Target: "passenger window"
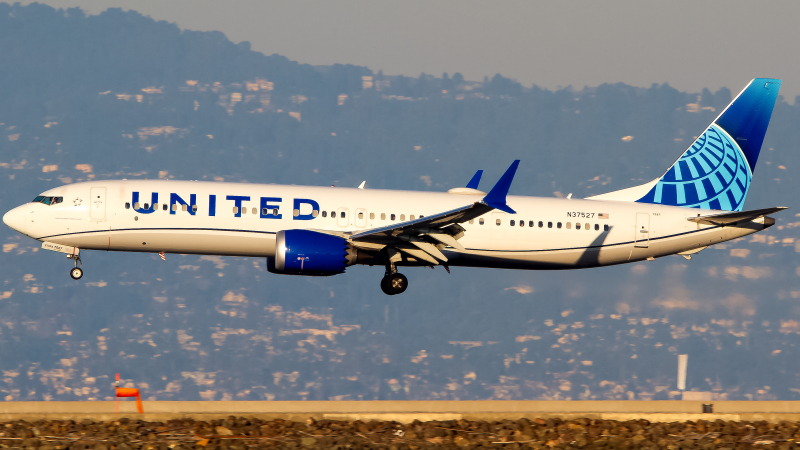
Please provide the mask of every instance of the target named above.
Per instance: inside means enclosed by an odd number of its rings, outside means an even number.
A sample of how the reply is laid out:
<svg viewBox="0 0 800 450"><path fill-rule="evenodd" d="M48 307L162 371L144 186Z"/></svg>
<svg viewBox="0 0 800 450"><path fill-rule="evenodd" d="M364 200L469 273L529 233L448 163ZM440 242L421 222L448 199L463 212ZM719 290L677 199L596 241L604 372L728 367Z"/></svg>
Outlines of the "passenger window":
<svg viewBox="0 0 800 450"><path fill-rule="evenodd" d="M411 215L410 218L410 220L415 220L415 216L413 215Z"/></svg>
<svg viewBox="0 0 800 450"><path fill-rule="evenodd" d="M232 210L233 214L238 214L239 212L239 208L235 206L231 208L233 209Z"/></svg>
<svg viewBox="0 0 800 450"><path fill-rule="evenodd" d="M580 230L581 229L581 225L580 223L576 223L575 228L576 226L576 230Z"/></svg>
<svg viewBox="0 0 800 450"><path fill-rule="evenodd" d="M604 231L609 231L609 225L605 224L604 227Z"/></svg>
<svg viewBox="0 0 800 450"><path fill-rule="evenodd" d="M279 209L275 208L273 210L273 215L276 216L278 215L278 210Z"/></svg>
<svg viewBox="0 0 800 450"><path fill-rule="evenodd" d="M182 211L184 211L184 212L188 210L188 205L184 204L182 206Z"/></svg>
<svg viewBox="0 0 800 450"><path fill-rule="evenodd" d="M552 222L548 222L547 225L548 228L552 228L553 224Z"/></svg>
<svg viewBox="0 0 800 450"><path fill-rule="evenodd" d="M386 220L386 215L385 213L381 213L380 219L382 220Z"/></svg>
<svg viewBox="0 0 800 450"><path fill-rule="evenodd" d="M400 215L400 220L403 221L405 221L405 215L403 214Z"/></svg>
<svg viewBox="0 0 800 450"><path fill-rule="evenodd" d="M522 220L520 222L520 227L524 227L525 226L525 222L526 221Z"/></svg>
<svg viewBox="0 0 800 450"><path fill-rule="evenodd" d="M294 217L298 217L299 215L299 209L294 209L293 211L293 215Z"/></svg>
<svg viewBox="0 0 800 450"><path fill-rule="evenodd" d="M585 228L588 232L589 231L591 227L589 223L587 223L585 224Z"/></svg>
<svg viewBox="0 0 800 450"><path fill-rule="evenodd" d="M562 228L562 224L561 222L557 222L557 227L558 229Z"/></svg>
<svg viewBox="0 0 800 450"><path fill-rule="evenodd" d="M168 205L167 204L163 204L162 206L162 210L165 211L169 210L168 209Z"/></svg>
<svg viewBox="0 0 800 450"><path fill-rule="evenodd" d="M138 202L135 202L133 206L134 209L139 209L140 205Z"/></svg>
<svg viewBox="0 0 800 450"><path fill-rule="evenodd" d="M484 219L482 218L479 219L479 224L482 225L484 224Z"/></svg>
<svg viewBox="0 0 800 450"><path fill-rule="evenodd" d="M197 205L192 205L192 212L195 212L196 213L198 209Z"/></svg>
<svg viewBox="0 0 800 450"><path fill-rule="evenodd" d="M515 226L515 220L510 220L510 226Z"/></svg>
<svg viewBox="0 0 800 450"><path fill-rule="evenodd" d="M474 224L474 219L470 219L469 222L469 224Z"/></svg>
<svg viewBox="0 0 800 450"><path fill-rule="evenodd" d="M336 213L337 212L333 211L331 213L331 218L336 218Z"/></svg>
<svg viewBox="0 0 800 450"><path fill-rule="evenodd" d="M363 212L359 212L358 215L358 219L363 219L364 217Z"/></svg>
<svg viewBox="0 0 800 450"><path fill-rule="evenodd" d="M264 215L265 216L269 214L269 210L266 208L262 208L261 215Z"/></svg>
<svg viewBox="0 0 800 450"><path fill-rule="evenodd" d="M322 211L322 217L325 218L327 217L327 211Z"/></svg>
<svg viewBox="0 0 800 450"><path fill-rule="evenodd" d="M148 203L144 203L143 208L145 210L149 210L150 208L149 209L149 205Z"/></svg>
<svg viewBox="0 0 800 450"><path fill-rule="evenodd" d="M374 213L370 213L369 218L371 219L369 220L374 220L375 216L375 214Z"/></svg>
<svg viewBox="0 0 800 450"><path fill-rule="evenodd" d="M423 216L425 215L420 215L419 217L420 219L425 217Z"/></svg>
<svg viewBox="0 0 800 450"><path fill-rule="evenodd" d="M177 210L177 204L172 204L171 208L173 212L176 212ZM136 205L133 206L136 207Z"/></svg>
<svg viewBox="0 0 800 450"><path fill-rule="evenodd" d="M598 231L599 229L599 224L595 224L594 229L595 227L595 231Z"/></svg>
<svg viewBox="0 0 800 450"><path fill-rule="evenodd" d="M343 218L347 217L346 216L345 212L344 211L340 213L340 217Z"/></svg>
<svg viewBox="0 0 800 450"><path fill-rule="evenodd" d="M395 214L391 214L390 217L390 218L392 221L396 220L396 218Z"/></svg>
<svg viewBox="0 0 800 450"><path fill-rule="evenodd" d="M247 209L246 207L242 207L241 210L242 214L247 214Z"/></svg>
<svg viewBox="0 0 800 450"><path fill-rule="evenodd" d="M566 229L571 229L571 222L567 222L566 225ZM558 228L561 228L561 223L559 223L558 226Z"/></svg>
<svg viewBox="0 0 800 450"><path fill-rule="evenodd" d="M534 221L529 221L529 225L527 226L531 227L534 227ZM540 228L541 226L541 221L540 223Z"/></svg>
<svg viewBox="0 0 800 450"><path fill-rule="evenodd" d="M130 204L131 203L127 202L125 204L125 209L130 209Z"/></svg>
<svg viewBox="0 0 800 450"><path fill-rule="evenodd" d="M313 210L312 213L312 217L316 218L318 216L319 212L318 210Z"/></svg>

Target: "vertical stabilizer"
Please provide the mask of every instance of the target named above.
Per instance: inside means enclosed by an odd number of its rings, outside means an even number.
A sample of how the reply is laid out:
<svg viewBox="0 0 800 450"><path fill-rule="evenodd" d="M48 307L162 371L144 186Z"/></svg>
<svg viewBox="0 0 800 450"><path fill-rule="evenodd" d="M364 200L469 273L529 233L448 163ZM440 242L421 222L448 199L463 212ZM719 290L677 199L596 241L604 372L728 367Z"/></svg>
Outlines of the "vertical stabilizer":
<svg viewBox="0 0 800 450"><path fill-rule="evenodd" d="M758 78L751 81L667 171L663 176L646 184L589 198L627 201L729 211L741 211L743 206L780 87L781 80Z"/></svg>

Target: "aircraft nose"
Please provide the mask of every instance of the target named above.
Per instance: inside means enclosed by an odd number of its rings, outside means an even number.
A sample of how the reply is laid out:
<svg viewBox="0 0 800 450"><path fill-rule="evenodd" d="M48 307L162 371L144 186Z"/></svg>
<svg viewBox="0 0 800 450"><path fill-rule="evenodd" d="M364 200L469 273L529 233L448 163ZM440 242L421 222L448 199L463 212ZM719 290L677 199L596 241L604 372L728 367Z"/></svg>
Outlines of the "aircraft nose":
<svg viewBox="0 0 800 450"><path fill-rule="evenodd" d="M25 234L27 221L26 218L26 206L22 205L15 208L7 212L3 217L3 222L8 226L18 232Z"/></svg>

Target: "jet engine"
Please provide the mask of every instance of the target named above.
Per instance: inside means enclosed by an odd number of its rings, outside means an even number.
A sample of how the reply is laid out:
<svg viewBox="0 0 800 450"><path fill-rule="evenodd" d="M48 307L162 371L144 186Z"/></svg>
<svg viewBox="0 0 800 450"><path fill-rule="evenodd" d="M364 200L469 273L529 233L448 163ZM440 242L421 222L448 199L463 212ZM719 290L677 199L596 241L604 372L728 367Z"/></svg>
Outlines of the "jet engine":
<svg viewBox="0 0 800 450"><path fill-rule="evenodd" d="M343 273L346 267L355 264L357 259L357 250L340 237L308 230L285 230L277 232L275 257L267 260L268 271L273 273L284 274L318 276L328 276Z"/></svg>

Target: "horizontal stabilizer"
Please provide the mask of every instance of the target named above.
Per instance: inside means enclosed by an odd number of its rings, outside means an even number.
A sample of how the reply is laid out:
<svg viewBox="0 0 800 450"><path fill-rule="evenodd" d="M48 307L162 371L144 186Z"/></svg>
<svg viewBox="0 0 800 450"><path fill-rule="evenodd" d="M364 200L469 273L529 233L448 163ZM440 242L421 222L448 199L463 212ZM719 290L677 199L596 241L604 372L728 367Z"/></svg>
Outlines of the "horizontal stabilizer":
<svg viewBox="0 0 800 450"><path fill-rule="evenodd" d="M700 216L687 218L687 220L698 223L703 224L723 226L741 222L751 221L767 215L787 209L789 208L780 206L776 207L747 211L733 212Z"/></svg>

